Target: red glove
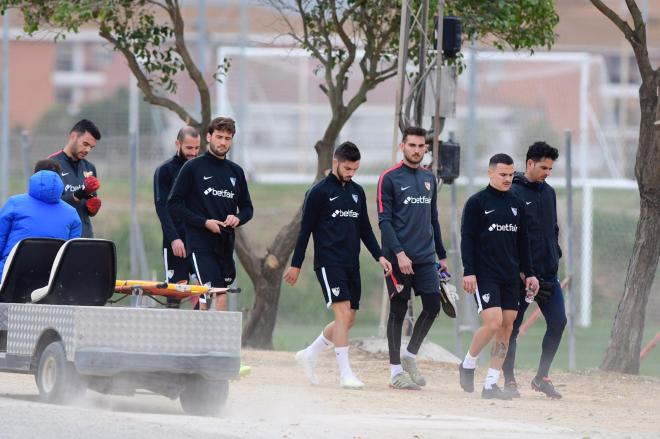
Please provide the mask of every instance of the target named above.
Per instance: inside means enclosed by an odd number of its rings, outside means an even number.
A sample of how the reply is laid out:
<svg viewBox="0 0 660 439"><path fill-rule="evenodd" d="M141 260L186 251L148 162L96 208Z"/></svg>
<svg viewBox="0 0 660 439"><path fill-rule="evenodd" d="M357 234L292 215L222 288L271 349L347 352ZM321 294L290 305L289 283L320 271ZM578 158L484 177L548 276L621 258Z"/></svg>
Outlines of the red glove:
<svg viewBox="0 0 660 439"><path fill-rule="evenodd" d="M89 176L84 179L84 190L86 194L88 196L97 191L100 187L100 183L98 179L93 176Z"/></svg>
<svg viewBox="0 0 660 439"><path fill-rule="evenodd" d="M100 198L96 197L95 197L88 199L86 203L86 207L90 215L91 216L95 216L98 212L101 207L101 202Z"/></svg>

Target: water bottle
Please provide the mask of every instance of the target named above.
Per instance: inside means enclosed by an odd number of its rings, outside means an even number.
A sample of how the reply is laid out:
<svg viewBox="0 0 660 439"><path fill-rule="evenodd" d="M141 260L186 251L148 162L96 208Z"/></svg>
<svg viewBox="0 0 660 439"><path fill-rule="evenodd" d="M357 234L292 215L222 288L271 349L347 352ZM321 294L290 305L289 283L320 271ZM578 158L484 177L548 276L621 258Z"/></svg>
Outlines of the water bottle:
<svg viewBox="0 0 660 439"><path fill-rule="evenodd" d="M525 302L529 304L533 303L534 301L535 295L532 289L531 288L527 288L526 291Z"/></svg>

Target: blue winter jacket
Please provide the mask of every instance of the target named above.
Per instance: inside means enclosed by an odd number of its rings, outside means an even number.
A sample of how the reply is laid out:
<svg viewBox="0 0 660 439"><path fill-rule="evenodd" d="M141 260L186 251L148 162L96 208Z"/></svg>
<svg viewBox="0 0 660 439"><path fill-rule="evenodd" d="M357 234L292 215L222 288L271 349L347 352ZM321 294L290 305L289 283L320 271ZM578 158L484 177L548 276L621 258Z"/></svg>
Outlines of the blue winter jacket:
<svg viewBox="0 0 660 439"><path fill-rule="evenodd" d="M29 192L10 197L0 212L0 279L2 274L7 257L16 243L23 239L31 237L44 237L57 238L66 240L80 237L82 228L81 221L75 209L60 198L65 188L61 178L56 172L44 170L38 172L31 176L29 183Z"/></svg>

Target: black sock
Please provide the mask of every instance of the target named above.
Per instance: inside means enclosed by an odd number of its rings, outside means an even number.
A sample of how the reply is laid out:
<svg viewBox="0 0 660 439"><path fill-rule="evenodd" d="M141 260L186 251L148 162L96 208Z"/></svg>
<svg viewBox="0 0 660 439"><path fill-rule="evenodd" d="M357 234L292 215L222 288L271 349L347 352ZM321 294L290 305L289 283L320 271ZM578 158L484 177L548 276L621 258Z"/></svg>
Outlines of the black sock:
<svg viewBox="0 0 660 439"><path fill-rule="evenodd" d="M390 311L387 326L387 333L390 363L394 365L400 364L400 353L402 329L403 322L407 311L407 300L396 296L390 301Z"/></svg>

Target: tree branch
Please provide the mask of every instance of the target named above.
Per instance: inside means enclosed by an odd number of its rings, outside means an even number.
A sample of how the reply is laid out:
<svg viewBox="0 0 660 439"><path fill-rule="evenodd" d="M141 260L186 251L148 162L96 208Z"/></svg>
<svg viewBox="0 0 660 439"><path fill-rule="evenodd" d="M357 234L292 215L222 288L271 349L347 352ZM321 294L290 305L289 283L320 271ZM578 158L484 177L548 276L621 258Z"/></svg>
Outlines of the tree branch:
<svg viewBox="0 0 660 439"><path fill-rule="evenodd" d="M353 43L348 36L343 28L343 26L353 12L359 4L359 2L357 2L344 12L340 21L338 18L337 13L336 0L331 0L330 4L331 8L331 13L333 22L336 28L336 32L346 47L348 48L352 47L355 48Z"/></svg>
<svg viewBox="0 0 660 439"><path fill-rule="evenodd" d="M200 95L201 114L202 118L200 122L205 126L210 122L211 118L210 97L210 93L208 85L204 79L203 74L199 69L192 58L186 44L184 36L184 23L177 0L166 0L169 7L168 11L174 27L175 43L177 50L182 59L190 78L191 78L197 87Z"/></svg>
<svg viewBox="0 0 660 439"><path fill-rule="evenodd" d="M626 22L600 0L590 0L593 5L604 15L608 18L623 32L625 37L632 46L635 56L643 81L652 75L653 69L650 63L646 42L646 27L641 13L634 0L625 0L631 13L635 27L634 32Z"/></svg>
<svg viewBox="0 0 660 439"><path fill-rule="evenodd" d="M376 74L377 80L376 78L377 83L379 83L396 76L397 72L397 66L396 64L392 66L391 66L386 69L376 72Z"/></svg>
<svg viewBox="0 0 660 439"><path fill-rule="evenodd" d="M294 250L298 233L300 227L302 216L302 204L296 212L292 220L279 231L268 251L271 254L277 257L280 265L285 263L286 261L280 259L286 258Z"/></svg>
<svg viewBox="0 0 660 439"><path fill-rule="evenodd" d="M254 248L250 241L245 230L239 229L235 229L235 248L240 260L250 279L257 279L260 275L261 264L260 259L254 252L252 249Z"/></svg>
<svg viewBox="0 0 660 439"><path fill-rule="evenodd" d="M593 5L604 15L611 21L622 31L624 35L632 44L634 39L634 33L628 24L611 9L600 0L590 0Z"/></svg>
<svg viewBox="0 0 660 439"><path fill-rule="evenodd" d="M642 13L637 4L635 0L626 0L626 3L629 10L633 19L634 24L636 29L640 28L640 27L644 26L644 21Z"/></svg>
<svg viewBox="0 0 660 439"><path fill-rule="evenodd" d="M163 4L156 0L146 0L146 3L151 4L158 7L162 8L164 11L168 12L166 5Z"/></svg>
<svg viewBox="0 0 660 439"><path fill-rule="evenodd" d="M344 30L343 25L359 4L359 2L357 2L344 12L341 20L338 19L336 11L336 1L331 0L331 13L333 21L336 28L336 31L346 48L347 52L347 58L342 62L336 77L337 79L337 86L343 90L343 86L346 75L354 62L356 53L356 47Z"/></svg>
<svg viewBox="0 0 660 439"><path fill-rule="evenodd" d="M178 115L182 121L190 125L199 126L199 122L180 105L171 99L161 96L155 94L149 80L141 69L135 55L129 50L118 44L118 42L110 33L107 29L100 28L99 35L113 45L113 47L120 51L126 60L131 71L138 82L138 86L144 95L144 99L149 103L169 109Z"/></svg>
<svg viewBox="0 0 660 439"><path fill-rule="evenodd" d="M305 15L304 5L303 5L301 0L296 0L296 4L299 14L301 18L303 30L303 47L311 52L315 58L321 62L326 69L330 61L329 58L325 58L318 49L310 40L309 33L309 29L307 25L307 21ZM295 30L287 20L292 32L291 33L292 36L297 37Z"/></svg>

